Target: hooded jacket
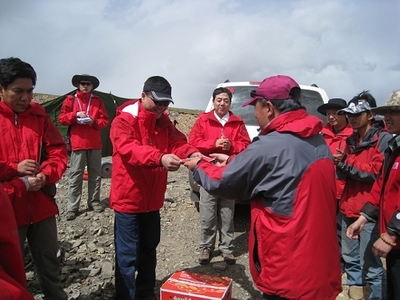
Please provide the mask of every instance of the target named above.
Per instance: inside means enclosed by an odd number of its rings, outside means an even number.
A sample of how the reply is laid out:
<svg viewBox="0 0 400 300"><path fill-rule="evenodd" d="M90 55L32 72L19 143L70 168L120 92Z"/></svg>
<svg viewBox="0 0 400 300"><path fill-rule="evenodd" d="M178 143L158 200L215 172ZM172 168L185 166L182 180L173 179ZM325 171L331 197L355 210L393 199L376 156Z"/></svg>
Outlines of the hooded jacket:
<svg viewBox="0 0 400 300"><path fill-rule="evenodd" d="M319 133L322 128L322 122L314 116L308 116L304 108L281 114L271 121L244 151L233 157L226 166L222 168L202 160L194 170L194 179L212 194L229 199L251 200L251 223L249 235L249 264L254 283L264 293L278 296L289 299L307 299L334 300L341 290L339 252L336 233L336 205L335 174L332 155L323 138Z"/></svg>
<svg viewBox="0 0 400 300"><path fill-rule="evenodd" d="M75 95L68 95L62 105L60 114L58 119L61 124L65 126L70 126L70 134L71 150L73 151L97 149L102 149L101 135L101 131L108 123L109 119L106 108L100 97L90 93L84 93L78 90L77 89ZM94 123L90 125L77 123L77 118L76 114L80 111L87 111L87 113L94 121Z"/></svg>
<svg viewBox="0 0 400 300"><path fill-rule="evenodd" d="M67 165L67 154L65 144L60 134L41 105L32 101L30 106L26 111L16 114L11 109L3 100L0 104L0 134L2 137L0 141L0 161L6 163L6 172L0 175L0 180L12 204L17 222L18 227L35 223L57 214L58 210L54 200L54 195L47 194L44 190L34 191L27 191L25 184L18 176L17 168L19 163L26 159L31 159L40 162L40 172L47 176L46 185L51 185L59 181L66 169Z"/></svg>
<svg viewBox="0 0 400 300"><path fill-rule="evenodd" d="M244 150L249 145L251 141L242 118L235 115L231 112L229 112L229 118L224 126L215 118L214 110L207 113L202 113L196 121L188 136L190 144L196 147L203 154L207 156L212 153L224 153L229 155L236 154ZM223 150L220 148L215 147L216 140L223 136L227 137L230 140L232 145L229 150Z"/></svg>
<svg viewBox="0 0 400 300"><path fill-rule="evenodd" d="M369 199L373 184L377 179L381 171L384 157L384 151L388 148L388 143L392 136L384 130L384 125L382 120L374 123L361 142L358 145L358 133L354 132L351 136L346 139L346 144L345 155L342 160L336 167L337 177L346 181L340 202L340 211L348 218L358 218L362 208Z"/></svg>
<svg viewBox="0 0 400 300"><path fill-rule="evenodd" d="M328 146L332 153L332 154L337 153L337 149L344 150L346 145L346 140L353 132L352 128L348 123L345 128L339 132L335 133L332 125L328 123L323 128L321 132ZM341 195L345 185L345 181L337 179L336 182L336 187L337 199L341 200Z"/></svg>
<svg viewBox="0 0 400 300"><path fill-rule="evenodd" d="M187 143L185 135L176 129L166 114L162 114L158 120L155 114L146 110L139 100L133 100L125 103L117 109L116 116L111 124L110 137L113 147L113 171L111 177L110 207L118 212L127 213L141 213L159 210L163 206L167 180L167 171L161 164L161 159L164 154L172 153L181 158L186 158L198 150Z"/></svg>

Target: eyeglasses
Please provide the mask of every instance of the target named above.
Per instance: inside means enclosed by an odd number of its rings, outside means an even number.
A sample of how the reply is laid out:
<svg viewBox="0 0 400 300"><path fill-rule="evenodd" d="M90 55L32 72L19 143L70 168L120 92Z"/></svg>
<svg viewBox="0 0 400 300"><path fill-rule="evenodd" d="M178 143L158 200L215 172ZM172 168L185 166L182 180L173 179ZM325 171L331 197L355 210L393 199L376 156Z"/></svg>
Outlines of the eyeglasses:
<svg viewBox="0 0 400 300"><path fill-rule="evenodd" d="M82 81L81 80L80 85L84 86L88 86L92 85L92 82L88 81L90 82Z"/></svg>
<svg viewBox="0 0 400 300"><path fill-rule="evenodd" d="M155 105L161 107L159 106L164 106L168 107L169 106L171 102L169 101L158 101L154 100L152 96L148 95L147 95L154 103Z"/></svg>

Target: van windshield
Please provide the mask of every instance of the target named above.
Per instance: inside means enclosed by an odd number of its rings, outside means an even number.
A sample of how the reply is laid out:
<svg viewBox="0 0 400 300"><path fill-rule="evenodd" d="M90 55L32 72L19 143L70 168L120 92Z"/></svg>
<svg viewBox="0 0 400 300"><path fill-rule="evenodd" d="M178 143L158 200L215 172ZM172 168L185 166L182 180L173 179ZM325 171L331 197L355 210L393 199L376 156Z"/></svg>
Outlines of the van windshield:
<svg viewBox="0 0 400 300"><path fill-rule="evenodd" d="M235 114L243 118L245 124L252 126L258 126L257 122L254 116L254 107L250 106L242 107L241 105L245 102L250 99L250 92L258 87L256 86L235 86L231 87L226 87L233 91L231 111ZM327 118L318 112L317 109L320 105L324 104L323 100L320 94L316 91L303 89L301 93L301 102L306 108L309 114L315 115L319 118L325 123Z"/></svg>

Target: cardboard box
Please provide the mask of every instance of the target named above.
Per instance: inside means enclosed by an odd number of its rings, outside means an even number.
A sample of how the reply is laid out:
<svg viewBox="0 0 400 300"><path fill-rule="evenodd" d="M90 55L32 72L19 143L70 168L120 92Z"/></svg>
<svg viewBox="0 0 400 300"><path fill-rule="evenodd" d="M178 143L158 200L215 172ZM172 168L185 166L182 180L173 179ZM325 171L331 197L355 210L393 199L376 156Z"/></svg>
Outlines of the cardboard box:
<svg viewBox="0 0 400 300"><path fill-rule="evenodd" d="M213 300L231 300L232 296L232 279L225 277L221 277L203 274L193 273L185 271L178 271L171 275L171 277L161 286L160 293L160 300L202 300L206 299Z"/></svg>

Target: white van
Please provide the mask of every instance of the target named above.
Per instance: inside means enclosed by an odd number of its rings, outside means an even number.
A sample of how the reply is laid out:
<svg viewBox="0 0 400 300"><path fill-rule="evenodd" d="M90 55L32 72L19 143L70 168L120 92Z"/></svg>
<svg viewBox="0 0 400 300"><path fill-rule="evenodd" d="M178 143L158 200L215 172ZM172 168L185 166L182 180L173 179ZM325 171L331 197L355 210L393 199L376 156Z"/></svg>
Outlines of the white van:
<svg viewBox="0 0 400 300"><path fill-rule="evenodd" d="M243 103L250 99L250 92L257 89L257 88L261 82L253 82L249 81L243 82L231 82L227 81L218 85L217 87L224 87L229 89L232 93L232 103L230 109L233 113L243 118L246 127L251 139L258 135L259 131L259 127L254 116L254 106L241 107ZM314 85L310 86L306 85L300 85L301 91L301 103L306 108L308 113L317 116L325 123L326 119L324 115L320 114L317 110L318 107L323 104L328 102L328 96L324 90ZM199 194L199 187L189 172L189 180L191 188L191 199L196 202L196 208L198 208ZM213 109L212 97L211 97L205 110L206 113Z"/></svg>

